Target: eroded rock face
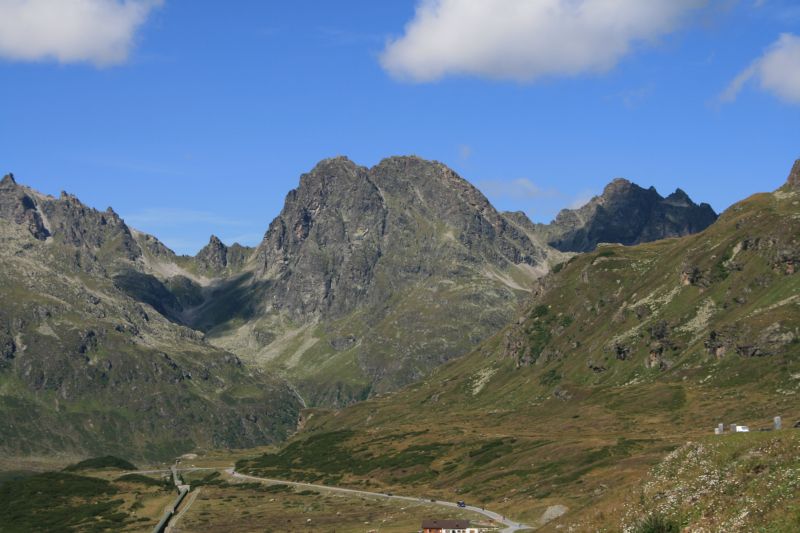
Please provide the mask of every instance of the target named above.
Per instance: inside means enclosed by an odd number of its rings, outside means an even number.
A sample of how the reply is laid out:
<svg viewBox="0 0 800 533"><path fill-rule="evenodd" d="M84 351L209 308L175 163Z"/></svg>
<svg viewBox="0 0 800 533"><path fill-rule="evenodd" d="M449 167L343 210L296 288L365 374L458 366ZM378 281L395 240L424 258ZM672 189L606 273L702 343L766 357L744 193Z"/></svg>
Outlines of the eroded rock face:
<svg viewBox="0 0 800 533"><path fill-rule="evenodd" d="M780 323L774 323L767 327L759 330L754 330L748 325L737 327L729 327L711 331L704 343L707 353L718 360L729 356L752 357L768 357L785 352L789 346L796 342L797 336L795 332L789 329L782 327Z"/></svg>
<svg viewBox="0 0 800 533"><path fill-rule="evenodd" d="M335 316L352 310L361 304L378 302L390 296L394 290L434 274L451 274L457 278L466 265L492 265L503 268L511 264L537 265L545 256L544 252L489 204L480 192L444 165L414 157L396 157L387 159L370 169L356 165L345 157L324 160L301 178L299 187L288 194L283 211L272 223L256 253L260 279L271 280L269 299L292 316L325 315Z"/></svg>
<svg viewBox="0 0 800 533"><path fill-rule="evenodd" d="M45 240L50 234L45 226L34 199L24 189L17 184L12 174L8 174L0 182L0 217L26 227L34 238L38 240Z"/></svg>
<svg viewBox="0 0 800 533"><path fill-rule="evenodd" d="M74 196L63 192L59 198L42 195L28 188L17 184L12 174L8 174L0 182L0 217L26 227L35 239L44 240L51 236L60 242L89 253L92 259L100 255L111 258L119 258L134 260L141 256L141 250L135 241L129 228L111 208L103 212L87 207Z"/></svg>
<svg viewBox="0 0 800 533"><path fill-rule="evenodd" d="M616 243L631 245L649 242L669 237L684 236L702 231L717 219L717 215L708 204L695 204L683 190L679 189L664 199L653 187L645 189L627 180L615 179L605 189L602 195L594 198L581 208L562 210L550 225L537 225L537 232L552 246L559 250L567 252L588 252L594 250L599 243Z"/></svg>
<svg viewBox="0 0 800 533"><path fill-rule="evenodd" d="M225 245L216 235L212 235L207 245L202 249L198 253L193 259L201 273L214 277L225 277L240 272L244 267L254 252L253 248L240 245L239 243L235 243L230 246Z"/></svg>
<svg viewBox="0 0 800 533"><path fill-rule="evenodd" d="M282 212L271 224L263 241L257 251L257 260L260 268L259 277L274 280L271 298L282 309L297 317L323 313L339 313L352 309L357 301L363 300L376 264L380 256L386 223L387 211L378 188L369 177L367 169L358 166L345 158L336 158L322 162L309 173L302 176L299 187L288 194Z"/></svg>
<svg viewBox="0 0 800 533"><path fill-rule="evenodd" d="M41 207L49 223L50 230L54 237L68 244L95 252L102 250L107 255L133 260L141 256L141 251L129 228L119 216L110 208L102 212L87 206L73 195L62 192L59 198L43 201Z"/></svg>
<svg viewBox="0 0 800 533"><path fill-rule="evenodd" d="M217 236L212 235L209 242L194 258L207 269L217 271L223 271L227 266L227 260L228 248Z"/></svg>

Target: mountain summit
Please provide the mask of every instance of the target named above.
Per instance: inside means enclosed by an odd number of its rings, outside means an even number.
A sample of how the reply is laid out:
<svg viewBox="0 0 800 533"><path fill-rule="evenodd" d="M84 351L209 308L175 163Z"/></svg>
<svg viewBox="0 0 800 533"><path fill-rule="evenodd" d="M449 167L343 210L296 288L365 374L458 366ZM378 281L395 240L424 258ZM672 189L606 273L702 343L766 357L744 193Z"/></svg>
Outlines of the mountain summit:
<svg viewBox="0 0 800 533"><path fill-rule="evenodd" d="M323 160L300 178L299 187L288 193L283 210L272 223L241 275L225 280L194 315L193 325L206 331L211 342L232 351L251 363L279 369L294 379L310 404L342 404L402 386L427 374L432 368L465 352L502 326L511 317L520 297L528 292L533 281L547 271L552 250L540 245L508 218L496 211L482 193L443 164L414 157L391 157L368 169L342 157Z"/></svg>
<svg viewBox="0 0 800 533"><path fill-rule="evenodd" d="M699 232L711 225L718 216L706 202L697 206L681 188L664 199L653 187L645 189L627 180L618 178L607 185L601 195L593 198L581 208L562 210L550 225L537 225L537 231L548 244L563 252L588 252L594 250L599 243L618 243L626 245L645 243L669 237L683 236Z"/></svg>

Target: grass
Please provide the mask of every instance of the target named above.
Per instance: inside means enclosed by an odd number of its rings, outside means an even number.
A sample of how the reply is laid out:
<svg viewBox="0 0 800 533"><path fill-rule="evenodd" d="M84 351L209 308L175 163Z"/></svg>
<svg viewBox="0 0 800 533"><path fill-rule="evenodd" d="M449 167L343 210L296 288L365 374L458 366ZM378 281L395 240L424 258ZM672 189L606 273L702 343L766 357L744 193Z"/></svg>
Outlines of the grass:
<svg viewBox="0 0 800 533"><path fill-rule="evenodd" d="M371 530L378 530L384 533L405 533L418 530L422 520L432 518L445 519L466 518L478 523L486 523L478 516L463 510L441 508L422 501L399 503L382 498L355 496L303 489L282 489L265 492L246 483L243 488L235 484L211 487L203 487L189 513L181 519L180 527L188 531L203 531L207 533L234 531L312 531L322 533L360 533Z"/></svg>
<svg viewBox="0 0 800 533"><path fill-rule="evenodd" d="M661 531L656 529L642 529L636 515L645 516L644 524L668 523L698 529L718 531L750 531L791 532L800 530L800 431L784 430L777 432L760 432L748 434L729 434L692 441L677 449L649 473L639 488L639 502L628 508L624 523L633 523L636 531Z"/></svg>
<svg viewBox="0 0 800 533"><path fill-rule="evenodd" d="M659 514L654 514L643 519L635 528L635 533L680 533L682 529L680 522L677 520L667 518Z"/></svg>
<svg viewBox="0 0 800 533"><path fill-rule="evenodd" d="M90 475L61 472L29 473L23 477L10 477L0 484L0 533L58 532L134 532L151 530L161 517L164 507L175 498L174 487L167 481L137 474L130 474L111 480L108 471L93 469Z"/></svg>
<svg viewBox="0 0 800 533"><path fill-rule="evenodd" d="M125 524L129 516L120 510L123 500L114 498L118 492L112 484L103 480L62 473L47 473L33 476L0 486L0 531L7 532L56 531L112 531Z"/></svg>
<svg viewBox="0 0 800 533"><path fill-rule="evenodd" d="M422 445L413 445L377 455L365 449L355 451L349 440L355 435L351 430L311 435L303 441L294 442L278 453L268 453L251 460L244 460L237 463L237 468L244 472L263 477L272 477L305 481L338 481L344 472L363 476L376 471L383 471L403 474L416 468L429 468L432 462L442 455L449 445L434 443ZM420 481L423 476L417 476L415 480Z"/></svg>

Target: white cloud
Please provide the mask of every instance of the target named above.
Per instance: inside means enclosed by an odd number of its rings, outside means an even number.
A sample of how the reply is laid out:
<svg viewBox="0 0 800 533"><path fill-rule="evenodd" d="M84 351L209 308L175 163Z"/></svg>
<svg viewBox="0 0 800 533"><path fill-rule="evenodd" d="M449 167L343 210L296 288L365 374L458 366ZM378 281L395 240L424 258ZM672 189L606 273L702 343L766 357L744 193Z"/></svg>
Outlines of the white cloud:
<svg viewBox="0 0 800 533"><path fill-rule="evenodd" d="M162 0L0 0L0 56L11 60L32 61L54 59L62 63L89 62L101 67L123 63L128 57L134 43L136 31L145 21L152 10L162 4Z"/></svg>
<svg viewBox="0 0 800 533"><path fill-rule="evenodd" d="M527 178L520 178L511 180L485 180L477 183L478 187L488 196L498 198L524 199L553 197L558 195L557 191L551 190L544 190Z"/></svg>
<svg viewBox="0 0 800 533"><path fill-rule="evenodd" d="M434 81L450 74L528 81L545 76L565 76L608 71L638 43L651 41L676 29L690 11L705 6L708 0L420 0L413 20L407 25L403 36L388 43L380 58L383 68L396 78L422 82Z"/></svg>
<svg viewBox="0 0 800 533"><path fill-rule="evenodd" d="M761 89L772 93L788 103L800 104L800 37L789 33L781 35L779 39L769 47L765 53L735 78L721 96L722 102L731 102L735 100L745 85L752 80L757 80Z"/></svg>

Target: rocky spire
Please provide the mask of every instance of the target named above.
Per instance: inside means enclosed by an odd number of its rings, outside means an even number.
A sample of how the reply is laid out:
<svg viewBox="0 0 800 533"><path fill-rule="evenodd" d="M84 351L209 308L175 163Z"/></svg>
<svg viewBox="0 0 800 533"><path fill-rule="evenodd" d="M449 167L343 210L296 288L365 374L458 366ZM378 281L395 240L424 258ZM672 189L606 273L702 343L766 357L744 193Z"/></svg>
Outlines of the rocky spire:
<svg viewBox="0 0 800 533"><path fill-rule="evenodd" d="M218 273L222 271L227 267L228 247L215 235L211 235L209 242L196 256L196 260L208 271Z"/></svg>
<svg viewBox="0 0 800 533"><path fill-rule="evenodd" d="M15 186L16 182L13 174L9 173L4 176L0 182L0 186Z"/></svg>

